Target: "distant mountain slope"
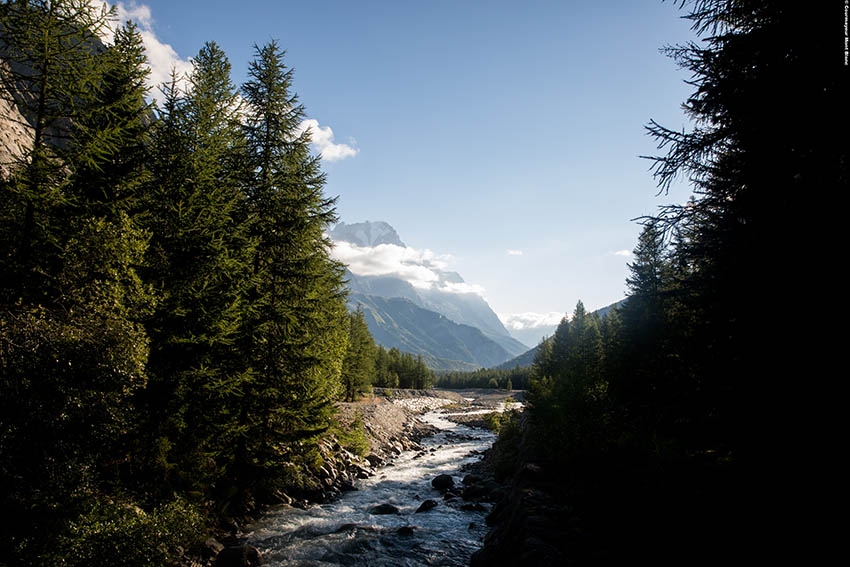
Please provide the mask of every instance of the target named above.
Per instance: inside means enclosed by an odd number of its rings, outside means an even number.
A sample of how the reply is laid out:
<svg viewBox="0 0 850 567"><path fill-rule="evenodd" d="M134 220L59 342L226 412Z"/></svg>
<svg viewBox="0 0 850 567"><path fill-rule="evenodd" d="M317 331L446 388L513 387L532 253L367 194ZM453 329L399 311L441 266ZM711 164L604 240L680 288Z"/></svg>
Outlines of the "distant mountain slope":
<svg viewBox="0 0 850 567"><path fill-rule="evenodd" d="M364 317L376 341L385 347L423 355L429 366L436 370L462 369L467 370L495 365L509 358L511 354L477 328L467 325L455 323L441 314L419 307L410 299L398 297L389 298L353 293L348 300L350 308L356 309L359 304L364 313Z"/></svg>
<svg viewBox="0 0 850 567"><path fill-rule="evenodd" d="M371 306L377 314L391 306L398 308L398 304L375 301L371 298L405 299L417 308L441 315L449 321L461 327L475 328L478 333L461 333L456 330L450 336L443 334L437 341L421 336L421 328L406 328L405 325L421 325L423 317L402 317L397 313L390 318L394 323L389 328L384 318L376 316L370 323L370 329L380 344L451 361L442 364L485 366L503 361L526 351L529 347L511 336L498 317L478 291L476 286L467 284L458 273L444 270L437 262L431 264L421 258L428 255L406 247L393 227L382 221L353 223L339 223L327 233L336 242L346 242L359 248L353 252L370 260L359 265L359 269L366 273L381 273L381 269L386 270L386 258L396 256L406 258L399 269L421 268L431 277L414 286L398 272L379 275L365 275L352 272L357 264L353 262L346 276L352 299L359 297L360 301ZM460 350L457 341L472 341ZM385 248L376 248L382 245L392 245ZM393 245L406 250L392 249ZM380 320L384 326L377 325ZM500 347L489 351L494 346Z"/></svg>
<svg viewBox="0 0 850 567"><path fill-rule="evenodd" d="M499 370L512 369L518 366L523 367L531 366L534 362L534 360L539 344L520 355L512 359L497 365L491 368ZM621 306L625 303L626 299L624 299L592 312L598 314L604 318L612 308Z"/></svg>

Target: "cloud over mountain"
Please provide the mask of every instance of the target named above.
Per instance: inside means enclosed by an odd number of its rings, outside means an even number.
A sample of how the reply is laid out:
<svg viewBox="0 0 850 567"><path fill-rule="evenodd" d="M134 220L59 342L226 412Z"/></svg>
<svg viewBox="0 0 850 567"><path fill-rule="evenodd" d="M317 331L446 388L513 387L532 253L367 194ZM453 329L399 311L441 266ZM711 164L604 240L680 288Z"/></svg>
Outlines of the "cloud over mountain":
<svg viewBox="0 0 850 567"><path fill-rule="evenodd" d="M533 312L525 312L523 313L497 313L498 317L509 330L520 330L551 327L558 325L565 314L560 312L537 313Z"/></svg>

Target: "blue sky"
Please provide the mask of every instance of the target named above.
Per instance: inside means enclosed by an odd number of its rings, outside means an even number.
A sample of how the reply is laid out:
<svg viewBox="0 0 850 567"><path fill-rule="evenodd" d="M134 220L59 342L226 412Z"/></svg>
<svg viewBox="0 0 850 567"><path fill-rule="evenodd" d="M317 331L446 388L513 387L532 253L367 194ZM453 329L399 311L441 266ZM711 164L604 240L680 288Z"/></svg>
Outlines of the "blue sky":
<svg viewBox="0 0 850 567"><path fill-rule="evenodd" d="M409 247L431 251L483 292L496 313L567 313L581 298L590 309L604 306L624 297L628 257L641 228L629 219L655 212L660 204L685 201L690 191L682 184L661 197L641 155L658 153L643 127L651 118L675 130L688 126L680 106L692 89L682 81L687 78L658 48L695 38L673 3L656 0L576 1L250 1L237 2L149 0L121 3L122 13L134 15L144 26L154 67L165 70L168 61L188 60L207 40L214 40L229 54L235 83L243 82L254 44L276 39L287 52L286 63L295 69L294 86L311 119L325 159L326 193L339 196L337 211L343 221L387 220Z"/></svg>

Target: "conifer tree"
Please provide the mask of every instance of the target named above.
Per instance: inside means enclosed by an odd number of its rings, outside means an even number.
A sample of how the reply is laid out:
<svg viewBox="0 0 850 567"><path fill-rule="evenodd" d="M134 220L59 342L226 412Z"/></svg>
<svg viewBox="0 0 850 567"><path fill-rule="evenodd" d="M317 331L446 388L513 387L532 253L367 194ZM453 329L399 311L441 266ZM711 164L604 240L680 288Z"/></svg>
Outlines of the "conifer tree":
<svg viewBox="0 0 850 567"><path fill-rule="evenodd" d="M372 377L375 372L375 361L377 350L364 318L362 310L359 308L349 315L349 336L348 345L342 367L342 380L345 401L354 401L358 394L371 390L370 386Z"/></svg>
<svg viewBox="0 0 850 567"><path fill-rule="evenodd" d="M51 278L60 269L57 251L67 239L63 211L69 197L65 185L78 160L71 154L80 152L81 144L72 144L71 122L92 109L92 94L99 90L103 58L98 56L103 49L99 37L107 28L112 11L93 9L87 0L35 0L0 4L0 80L2 87L0 94L19 109L27 121L21 125L32 132L31 143L11 168L16 174L5 181L0 209L0 232L5 250L2 259L4 293L24 298L49 293Z"/></svg>
<svg viewBox="0 0 850 567"><path fill-rule="evenodd" d="M239 98L230 78L230 65L224 52L214 43L206 43L194 60L187 94L181 94L176 87L177 77L164 90L166 97L161 117L154 132L151 163L152 177L145 200L149 212L148 227L153 233L149 258L149 276L163 298L149 324L153 341L150 365L152 381L144 400L152 418L150 429L159 440L152 443L164 453L154 458L168 466L177 465L174 481L204 489L232 457L233 416L230 406L238 402L247 357L239 355L237 344L242 319L241 302L250 281L250 256L254 247L248 231L243 185L244 140L239 120Z"/></svg>
<svg viewBox="0 0 850 567"><path fill-rule="evenodd" d="M300 129L306 113L292 90L292 72L283 64L283 52L274 41L258 48L249 68L249 80L243 87L247 120L245 128L250 176L247 192L257 245L250 264L254 282L248 292L245 334L252 353L251 397L246 398L239 417L243 433L239 475L271 477L286 452L295 448L295 443L323 432L330 426L336 400L341 390L340 375L347 337L347 313L343 300L342 267L329 257L330 242L325 235L326 228L335 221L334 200L323 195L325 177L320 168L320 158L309 153L310 132Z"/></svg>

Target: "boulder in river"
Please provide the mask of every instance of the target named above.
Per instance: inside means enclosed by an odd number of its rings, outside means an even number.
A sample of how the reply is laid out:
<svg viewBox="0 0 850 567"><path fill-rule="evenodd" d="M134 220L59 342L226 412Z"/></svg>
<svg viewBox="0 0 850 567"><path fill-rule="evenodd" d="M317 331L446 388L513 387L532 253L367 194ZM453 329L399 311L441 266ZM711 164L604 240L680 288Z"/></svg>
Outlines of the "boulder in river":
<svg viewBox="0 0 850 567"><path fill-rule="evenodd" d="M454 481L451 475L445 474L441 474L434 478L431 483L433 488L440 490L448 490L454 486Z"/></svg>
<svg viewBox="0 0 850 567"><path fill-rule="evenodd" d="M388 503L384 503L376 506L370 509L370 514L377 515L398 514L399 512L398 508Z"/></svg>
<svg viewBox="0 0 850 567"><path fill-rule="evenodd" d="M434 508L438 505L436 501L431 499L424 500L416 511L416 513L426 512Z"/></svg>

